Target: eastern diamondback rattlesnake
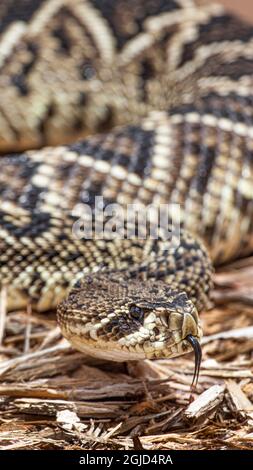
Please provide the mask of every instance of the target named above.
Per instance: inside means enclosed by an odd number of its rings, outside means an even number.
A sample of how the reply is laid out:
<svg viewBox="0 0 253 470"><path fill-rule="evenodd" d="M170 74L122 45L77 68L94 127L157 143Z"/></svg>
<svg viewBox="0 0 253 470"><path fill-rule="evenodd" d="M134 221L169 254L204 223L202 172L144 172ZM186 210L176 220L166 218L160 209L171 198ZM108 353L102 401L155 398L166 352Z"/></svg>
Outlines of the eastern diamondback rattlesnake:
<svg viewBox="0 0 253 470"><path fill-rule="evenodd" d="M0 285L7 293L8 308L13 309L31 302L38 310L46 310L60 304L75 283L74 288L58 308L58 317L63 333L77 348L98 356L115 360L166 357L189 351L202 334L197 314L208 305L212 269L209 257L217 265L250 253L253 245L253 28L227 13L217 4L195 0L3 0L0 6L0 148L3 155L0 162ZM157 208L167 204L180 205L182 224L179 246L164 238L160 232L158 238L134 236L127 238L124 224L122 239L109 236L80 238L72 229L80 222L80 207L87 206L95 217L96 196L100 196L100 209L117 202L125 212L128 204L152 205Z"/></svg>

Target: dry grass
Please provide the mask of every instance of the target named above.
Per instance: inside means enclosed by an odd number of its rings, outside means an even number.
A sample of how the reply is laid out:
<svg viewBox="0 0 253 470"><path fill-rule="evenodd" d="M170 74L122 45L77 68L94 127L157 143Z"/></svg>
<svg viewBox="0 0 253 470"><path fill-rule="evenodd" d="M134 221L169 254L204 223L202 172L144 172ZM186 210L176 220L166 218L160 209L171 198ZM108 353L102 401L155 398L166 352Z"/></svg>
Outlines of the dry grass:
<svg viewBox="0 0 253 470"><path fill-rule="evenodd" d="M253 449L253 263L253 258L230 266L216 275L215 306L212 311L202 314L205 336L203 343L203 360L198 387L193 402L189 405L190 387L193 371L193 359L192 355L170 360L132 364L127 369L124 365L94 361L71 349L61 337L53 314L42 315L21 311L11 313L5 316L4 308L0 308L0 449L130 449L134 448L155 449ZM2 292L2 306L4 302L4 293Z"/></svg>

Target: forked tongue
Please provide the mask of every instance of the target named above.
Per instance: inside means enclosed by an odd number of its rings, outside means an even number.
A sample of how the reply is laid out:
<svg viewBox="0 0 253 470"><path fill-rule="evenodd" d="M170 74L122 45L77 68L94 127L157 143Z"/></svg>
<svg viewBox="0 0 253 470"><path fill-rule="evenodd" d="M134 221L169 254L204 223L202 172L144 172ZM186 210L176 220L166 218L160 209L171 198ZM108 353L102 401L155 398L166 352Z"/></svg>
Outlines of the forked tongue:
<svg viewBox="0 0 253 470"><path fill-rule="evenodd" d="M190 343L193 349L195 357L195 366L193 378L191 386L191 393L190 400L191 402L193 392L196 390L197 383L198 383L200 368L202 357L202 352L200 344L198 340L192 335L188 335L185 339Z"/></svg>

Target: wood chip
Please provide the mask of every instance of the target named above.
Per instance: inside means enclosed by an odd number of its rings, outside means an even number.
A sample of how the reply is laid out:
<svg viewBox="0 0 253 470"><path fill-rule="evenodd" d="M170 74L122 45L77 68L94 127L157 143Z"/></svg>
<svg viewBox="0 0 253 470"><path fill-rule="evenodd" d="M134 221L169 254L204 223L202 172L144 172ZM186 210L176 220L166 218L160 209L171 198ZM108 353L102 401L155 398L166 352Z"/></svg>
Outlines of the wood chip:
<svg viewBox="0 0 253 470"><path fill-rule="evenodd" d="M237 411L244 417L249 417L252 421L253 419L253 404L248 398L241 388L239 384L232 380L227 380L226 383L228 391L231 397L233 403Z"/></svg>
<svg viewBox="0 0 253 470"><path fill-rule="evenodd" d="M185 417L189 420L198 420L199 418L209 416L210 412L216 409L222 401L224 397L225 385L214 385L201 394L198 398L191 403L184 412Z"/></svg>
<svg viewBox="0 0 253 470"><path fill-rule="evenodd" d="M13 406L20 412L25 414L45 416L51 416L56 417L58 412L68 410L78 414L78 416L83 417L106 418L116 416L119 409L119 405L115 404L106 403L102 404L95 404L87 402L75 402L63 400L46 400L34 399L30 398L28 399L17 399L13 401Z"/></svg>
<svg viewBox="0 0 253 470"><path fill-rule="evenodd" d="M87 427L87 425L82 424L79 417L78 417L76 413L67 409L67 410L58 411L56 416L56 420L60 427L66 431L73 431L83 432Z"/></svg>

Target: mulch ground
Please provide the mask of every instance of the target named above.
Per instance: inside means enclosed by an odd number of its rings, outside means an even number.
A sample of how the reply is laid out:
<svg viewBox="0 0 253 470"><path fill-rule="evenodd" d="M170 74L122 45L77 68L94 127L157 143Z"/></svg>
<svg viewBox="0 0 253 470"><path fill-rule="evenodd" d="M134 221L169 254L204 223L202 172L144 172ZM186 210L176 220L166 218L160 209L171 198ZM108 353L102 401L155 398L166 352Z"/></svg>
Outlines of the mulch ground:
<svg viewBox="0 0 253 470"><path fill-rule="evenodd" d="M5 314L4 309L0 307L0 449L139 449L199 450L208 449L253 449L253 258L249 258L225 268L216 274L216 287L213 295L214 306L211 311L203 313L202 318L205 334L203 341L203 359L198 386L190 401L190 388L194 367L194 359L192 354L169 360L147 361L125 365L92 360L73 350L61 336L53 312L45 315L22 311Z"/></svg>

